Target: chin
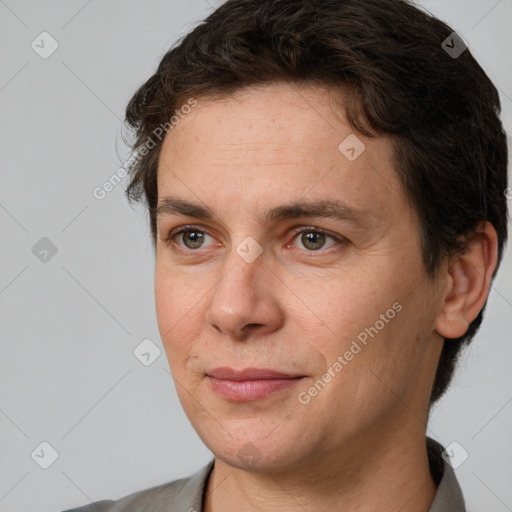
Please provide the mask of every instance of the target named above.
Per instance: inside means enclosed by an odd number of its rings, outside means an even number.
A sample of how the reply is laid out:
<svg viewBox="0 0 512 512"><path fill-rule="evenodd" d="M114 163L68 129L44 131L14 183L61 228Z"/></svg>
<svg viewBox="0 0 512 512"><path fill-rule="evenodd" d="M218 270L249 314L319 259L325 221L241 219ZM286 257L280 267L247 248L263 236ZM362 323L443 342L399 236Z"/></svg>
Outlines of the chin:
<svg viewBox="0 0 512 512"><path fill-rule="evenodd" d="M289 455L281 453L269 453L266 451L262 453L252 442L248 441L235 454L232 451L219 453L215 456L230 466L244 471L257 472L278 473L293 469L297 466L298 461L296 459L297 453L293 458Z"/></svg>
<svg viewBox="0 0 512 512"><path fill-rule="evenodd" d="M304 460L305 455L301 452L299 444L305 440L299 436L295 441L293 436L283 430L278 436L277 431L271 434L236 436L225 435L220 438L213 439L209 436L200 436L207 447L216 457L232 467L245 471L278 473L296 469Z"/></svg>

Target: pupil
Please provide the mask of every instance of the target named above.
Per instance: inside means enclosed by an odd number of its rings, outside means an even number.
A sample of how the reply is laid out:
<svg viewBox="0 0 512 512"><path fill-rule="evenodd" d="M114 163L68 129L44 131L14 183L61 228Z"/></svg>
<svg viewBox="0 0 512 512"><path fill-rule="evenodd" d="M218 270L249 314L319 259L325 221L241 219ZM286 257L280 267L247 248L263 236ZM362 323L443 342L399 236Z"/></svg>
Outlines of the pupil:
<svg viewBox="0 0 512 512"><path fill-rule="evenodd" d="M204 237L204 235L200 233L192 231L185 233L185 244L190 248L195 248L200 247L201 244Z"/></svg>
<svg viewBox="0 0 512 512"><path fill-rule="evenodd" d="M309 232L305 232L302 236L302 240L305 246L310 248L316 250L320 248L324 245L325 241L325 235L322 233Z"/></svg>

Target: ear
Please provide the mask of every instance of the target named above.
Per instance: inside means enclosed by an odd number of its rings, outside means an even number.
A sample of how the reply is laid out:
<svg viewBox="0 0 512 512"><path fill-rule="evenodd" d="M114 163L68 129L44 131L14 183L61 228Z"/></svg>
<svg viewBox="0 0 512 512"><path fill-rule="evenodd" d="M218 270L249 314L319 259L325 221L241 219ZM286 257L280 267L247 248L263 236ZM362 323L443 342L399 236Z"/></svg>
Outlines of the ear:
<svg viewBox="0 0 512 512"><path fill-rule="evenodd" d="M466 250L461 254L454 256L448 263L446 288L434 328L440 335L446 338L457 338L465 334L471 322L475 319L487 300L493 274L497 265L497 234L491 223L482 221L466 240Z"/></svg>

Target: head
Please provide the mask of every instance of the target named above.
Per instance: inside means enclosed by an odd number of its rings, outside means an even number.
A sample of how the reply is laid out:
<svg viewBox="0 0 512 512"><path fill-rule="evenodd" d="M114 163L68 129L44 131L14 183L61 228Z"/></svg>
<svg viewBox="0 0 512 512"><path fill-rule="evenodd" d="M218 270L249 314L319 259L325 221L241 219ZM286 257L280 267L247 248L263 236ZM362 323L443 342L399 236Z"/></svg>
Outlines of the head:
<svg viewBox="0 0 512 512"><path fill-rule="evenodd" d="M426 410L447 391L460 350L472 340L481 323L489 288L500 262L507 236L507 144L499 115L500 104L497 90L467 48L455 59L441 46L454 30L405 0L268 1L228 0L165 55L156 72L136 93L127 107L126 118L135 135L133 149L138 151L127 192L130 199L146 201L156 253L155 285L158 323L182 403L197 432L216 453L229 435L242 447L248 438L273 447L262 458L311 461L326 437L343 441L405 417L404 403ZM239 402L223 399L210 389L207 372L216 366L275 368L302 379L262 401ZM297 450L295 439L306 428L310 452Z"/></svg>

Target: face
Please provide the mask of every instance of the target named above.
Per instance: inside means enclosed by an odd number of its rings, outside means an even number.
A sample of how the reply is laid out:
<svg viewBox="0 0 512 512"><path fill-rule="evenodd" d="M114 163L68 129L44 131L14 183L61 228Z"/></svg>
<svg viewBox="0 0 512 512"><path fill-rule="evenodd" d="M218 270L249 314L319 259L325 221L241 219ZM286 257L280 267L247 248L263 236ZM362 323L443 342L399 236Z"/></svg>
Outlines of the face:
<svg viewBox="0 0 512 512"><path fill-rule="evenodd" d="M418 419L426 415L432 381L442 339L433 332L444 284L427 278L422 265L418 219L405 198L393 168L391 141L385 137L369 138L354 134L334 101L334 92L319 87L272 84L239 92L221 100L203 100L166 135L159 163L155 292L159 328L181 403L195 430L216 457L235 467L282 471L322 464L342 454L378 448L384 436L400 436L425 427Z"/></svg>

